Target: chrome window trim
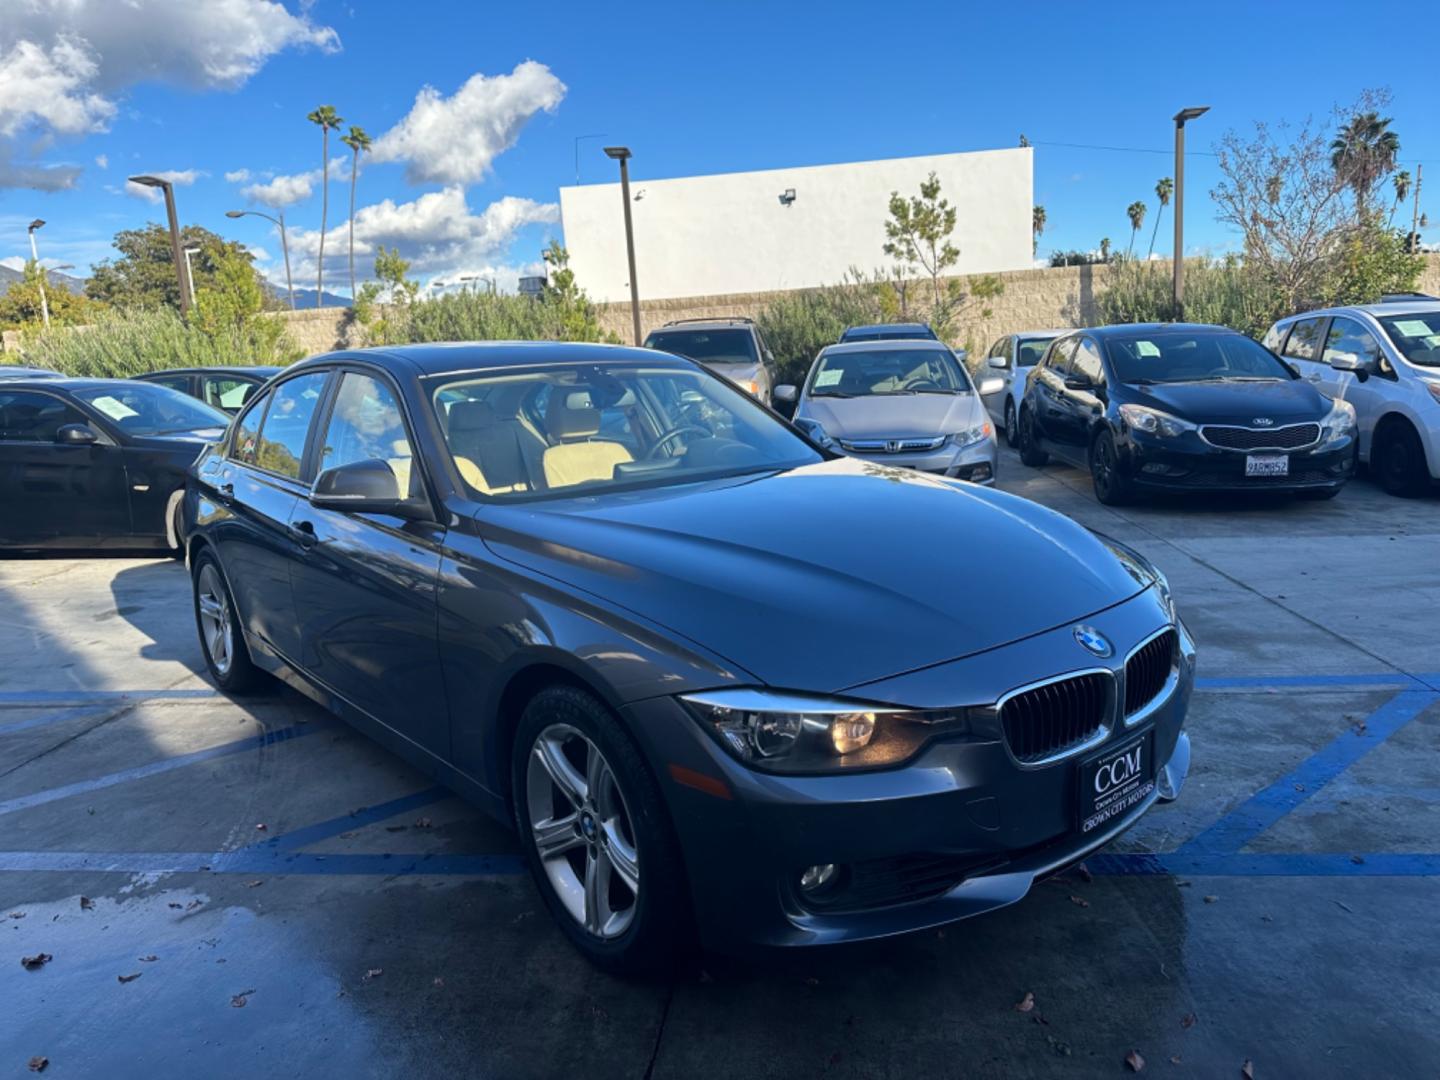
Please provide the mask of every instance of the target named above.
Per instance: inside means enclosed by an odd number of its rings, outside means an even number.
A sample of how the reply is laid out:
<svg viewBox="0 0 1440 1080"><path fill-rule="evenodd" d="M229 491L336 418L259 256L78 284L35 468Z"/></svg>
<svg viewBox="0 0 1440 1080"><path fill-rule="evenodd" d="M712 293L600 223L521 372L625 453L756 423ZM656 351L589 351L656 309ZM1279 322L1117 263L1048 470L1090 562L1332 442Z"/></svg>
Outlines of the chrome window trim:
<svg viewBox="0 0 1440 1080"><path fill-rule="evenodd" d="M1181 644L1179 624L1171 623L1150 634L1127 653L1121 669L1128 683L1128 667L1130 660L1148 645L1168 632L1176 633L1176 646L1172 653L1169 675L1159 691L1143 706L1130 716L1122 716L1123 728L1127 730L1138 726L1150 718L1160 708L1167 703L1179 685ZM1123 701L1119 707L1123 714Z"/></svg>
<svg viewBox="0 0 1440 1080"><path fill-rule="evenodd" d="M1198 430L1201 440L1208 445L1220 450L1240 454L1248 454L1265 451L1283 453L1292 453L1305 451L1318 445L1323 437L1324 425L1321 420L1313 420L1284 425L1273 428L1263 428L1233 424L1200 424ZM1266 434L1273 434L1290 429L1314 425L1318 430L1317 437L1311 442L1291 447L1273 446L1259 446L1243 450L1220 445L1211 441L1204 433L1210 429L1221 429L1242 431L1248 433L1262 432Z"/></svg>
<svg viewBox="0 0 1440 1080"><path fill-rule="evenodd" d="M993 707L1001 742L1011 760L1018 768L1026 770L1044 768L1083 753L1100 745L1108 739L1115 727L1114 721L1117 710L1123 707L1118 698L1119 681L1112 669L1101 667L1090 667L1067 672L1019 686L1007 691L999 697ZM1004 728L1002 716L1004 705L1014 697L1056 683L1091 674L1109 677L1109 687L1105 713L1100 727L1095 734L1083 742L1036 761L1023 761L1013 752Z"/></svg>
<svg viewBox="0 0 1440 1080"><path fill-rule="evenodd" d="M863 453L907 453L931 451L941 448L945 443L948 436L943 434L932 438L867 439L857 440L849 440L837 438L837 442L846 450ZM891 443L899 445L893 450L888 449Z"/></svg>

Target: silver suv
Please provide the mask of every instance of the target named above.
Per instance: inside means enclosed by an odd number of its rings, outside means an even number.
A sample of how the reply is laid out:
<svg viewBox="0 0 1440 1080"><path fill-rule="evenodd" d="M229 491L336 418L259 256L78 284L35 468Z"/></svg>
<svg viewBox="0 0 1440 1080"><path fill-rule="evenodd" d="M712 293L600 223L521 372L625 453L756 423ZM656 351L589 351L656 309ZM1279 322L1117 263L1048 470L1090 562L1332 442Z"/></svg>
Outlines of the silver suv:
<svg viewBox="0 0 1440 1080"><path fill-rule="evenodd" d="M1301 375L1329 396L1347 401L1356 409L1360 459L1369 465L1372 476L1390 494L1412 496L1424 493L1440 478L1440 299L1418 295L1390 298L1379 304L1330 308L1281 319L1267 333L1262 342L1301 371Z"/></svg>
<svg viewBox="0 0 1440 1080"><path fill-rule="evenodd" d="M681 320L669 323L649 334L644 343L645 347L661 350L685 357L701 364L745 390L767 406L771 404L774 381L774 359L759 330L751 319L731 318Z"/></svg>

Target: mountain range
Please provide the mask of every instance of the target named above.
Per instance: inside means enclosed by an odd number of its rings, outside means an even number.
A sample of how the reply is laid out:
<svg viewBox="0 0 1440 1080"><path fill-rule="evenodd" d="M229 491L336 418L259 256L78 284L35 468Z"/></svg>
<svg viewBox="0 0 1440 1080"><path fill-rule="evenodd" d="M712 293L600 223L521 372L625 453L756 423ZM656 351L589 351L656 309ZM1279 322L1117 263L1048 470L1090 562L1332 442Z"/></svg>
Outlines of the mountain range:
<svg viewBox="0 0 1440 1080"><path fill-rule="evenodd" d="M47 276L47 281L53 286L60 286L76 294L83 294L85 285L85 279L75 277L62 273L51 271ZM0 265L0 295L4 295L11 285L24 280L24 272Z"/></svg>

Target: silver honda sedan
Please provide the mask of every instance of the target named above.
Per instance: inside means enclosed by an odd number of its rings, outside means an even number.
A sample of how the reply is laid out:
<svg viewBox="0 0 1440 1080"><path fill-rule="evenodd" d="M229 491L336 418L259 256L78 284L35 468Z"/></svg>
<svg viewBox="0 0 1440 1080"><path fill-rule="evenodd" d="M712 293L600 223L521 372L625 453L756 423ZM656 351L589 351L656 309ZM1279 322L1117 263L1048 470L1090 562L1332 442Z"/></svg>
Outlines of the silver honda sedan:
<svg viewBox="0 0 1440 1080"><path fill-rule="evenodd" d="M982 385L979 393L952 351L942 341L888 340L836 344L824 348L818 355L802 388L779 386L774 393L778 401L797 401L794 423L818 442L858 458L984 484L994 483L998 458L994 429L980 396L1002 388Z"/></svg>

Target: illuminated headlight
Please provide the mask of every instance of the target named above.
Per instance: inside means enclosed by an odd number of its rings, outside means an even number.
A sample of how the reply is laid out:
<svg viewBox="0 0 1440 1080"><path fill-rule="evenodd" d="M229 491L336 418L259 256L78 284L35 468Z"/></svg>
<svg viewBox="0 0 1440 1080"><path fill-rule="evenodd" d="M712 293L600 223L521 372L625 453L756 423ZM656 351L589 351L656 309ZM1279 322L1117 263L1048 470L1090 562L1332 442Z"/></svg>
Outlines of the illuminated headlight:
<svg viewBox="0 0 1440 1080"><path fill-rule="evenodd" d="M794 424L812 440L819 445L828 449L834 447L834 440L828 434L820 423L810 418L795 418Z"/></svg>
<svg viewBox="0 0 1440 1080"><path fill-rule="evenodd" d="M1185 433L1197 430L1197 425L1164 412L1146 407L1132 404L1120 405L1121 418L1134 430L1167 438L1175 438Z"/></svg>
<svg viewBox="0 0 1440 1080"><path fill-rule="evenodd" d="M1352 433L1356 425L1356 411L1350 403L1336 398L1332 403L1332 407L1324 420L1324 440L1327 444L1337 442Z"/></svg>
<svg viewBox="0 0 1440 1080"><path fill-rule="evenodd" d="M751 689L735 689L684 695L679 699L732 756L748 765L777 772L808 772L894 764L909 756L927 738L943 729L946 734L961 734L967 730L967 710L914 710Z"/></svg>
<svg viewBox="0 0 1440 1080"><path fill-rule="evenodd" d="M950 444L958 448L962 448L972 446L982 442L992 434L992 426L988 421L970 427L950 435Z"/></svg>

